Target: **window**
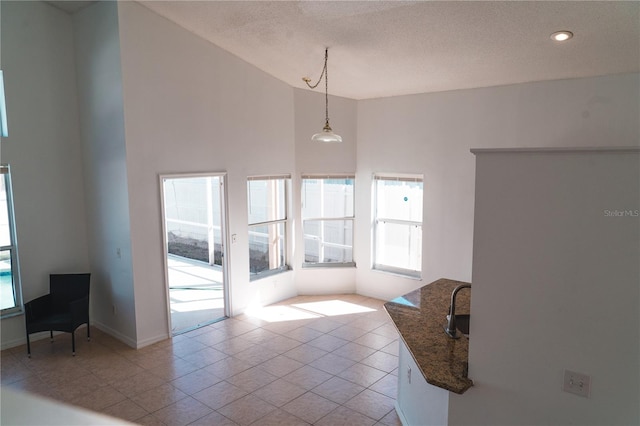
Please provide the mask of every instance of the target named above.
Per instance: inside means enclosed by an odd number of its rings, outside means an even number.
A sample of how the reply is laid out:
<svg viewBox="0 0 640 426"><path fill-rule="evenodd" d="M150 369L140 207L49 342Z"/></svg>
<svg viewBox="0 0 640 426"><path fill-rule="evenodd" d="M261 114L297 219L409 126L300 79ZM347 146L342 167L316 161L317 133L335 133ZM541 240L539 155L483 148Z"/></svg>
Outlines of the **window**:
<svg viewBox="0 0 640 426"><path fill-rule="evenodd" d="M374 257L373 268L419 278L421 274L422 252L423 181L421 176L379 175L374 175Z"/></svg>
<svg viewBox="0 0 640 426"><path fill-rule="evenodd" d="M302 176L302 212L304 239L304 266L354 266L353 257L354 190L354 176L350 175L344 176Z"/></svg>
<svg viewBox="0 0 640 426"><path fill-rule="evenodd" d="M1 165L0 168L0 308L2 316L8 316L22 311L22 305L17 245L15 228L10 174L8 165Z"/></svg>
<svg viewBox="0 0 640 426"><path fill-rule="evenodd" d="M289 176L270 176L266 177L249 177L248 182L249 248L251 280L267 275L287 270L286 259L286 234L287 212L287 188L289 181Z"/></svg>

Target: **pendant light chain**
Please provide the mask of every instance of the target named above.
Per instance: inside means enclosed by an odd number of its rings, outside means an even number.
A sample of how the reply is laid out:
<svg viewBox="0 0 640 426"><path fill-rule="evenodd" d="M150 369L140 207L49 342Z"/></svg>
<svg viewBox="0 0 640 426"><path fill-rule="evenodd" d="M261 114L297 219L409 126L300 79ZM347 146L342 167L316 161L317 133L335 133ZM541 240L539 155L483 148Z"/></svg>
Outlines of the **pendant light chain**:
<svg viewBox="0 0 640 426"><path fill-rule="evenodd" d="M325 57L324 66L321 74L318 81L313 85L310 84L310 79L305 77L303 79L309 88L314 89L317 87L324 77L325 81L325 113L326 125L329 121L328 114L328 69L327 65L328 59L328 47L325 50Z"/></svg>
<svg viewBox="0 0 640 426"><path fill-rule="evenodd" d="M328 69L327 65L328 59L328 49L326 49L325 52L325 63L324 67L325 83L325 108L326 126L329 126L328 107Z"/></svg>
<svg viewBox="0 0 640 426"><path fill-rule="evenodd" d="M311 79L307 77L303 77L303 80L309 88L313 89L317 87L324 76L325 82L325 124L322 131L312 136L311 140L316 142L331 143L342 143L342 138L339 134L334 133L329 124L328 103L328 48L325 48L325 57L324 66L321 74L318 80L314 85L310 84Z"/></svg>

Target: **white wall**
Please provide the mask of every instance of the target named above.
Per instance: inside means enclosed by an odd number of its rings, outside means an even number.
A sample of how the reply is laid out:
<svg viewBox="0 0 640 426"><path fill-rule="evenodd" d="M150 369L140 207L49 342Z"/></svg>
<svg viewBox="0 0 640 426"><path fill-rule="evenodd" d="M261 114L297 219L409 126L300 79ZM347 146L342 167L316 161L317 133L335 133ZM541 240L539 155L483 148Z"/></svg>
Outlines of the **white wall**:
<svg viewBox="0 0 640 426"><path fill-rule="evenodd" d="M557 152L477 153L477 165L471 331L469 361L469 375L475 385L463 395L450 397L449 424L500 425L533 424L628 425L640 423L640 340L640 216L640 149L630 152ZM591 375L592 381L591 396L587 399L561 391L564 369ZM619 211L621 216L606 213Z"/></svg>
<svg viewBox="0 0 640 426"><path fill-rule="evenodd" d="M294 101L292 88L136 3L123 2L118 4L120 27L128 180L138 346L168 336L166 289L164 280L159 173L227 172L229 234L237 234L237 242L229 247L230 276L232 281L231 308L234 315L254 304L267 304L296 294L292 272L250 282L249 273L246 178L251 175L294 173Z"/></svg>
<svg viewBox="0 0 640 426"><path fill-rule="evenodd" d="M1 63L4 71L9 130L9 138L1 140L1 162L11 164L17 233L20 255L22 285L24 302L49 292L48 274L52 273L89 271L87 248L81 155L76 94L72 23L69 15L42 2L21 2L1 1ZM25 342L24 316L2 319L2 348L14 346Z"/></svg>
<svg viewBox="0 0 640 426"><path fill-rule="evenodd" d="M357 185L361 189L356 195L357 215L355 249L358 266L356 278L358 293L387 300L408 292L441 277L471 282L475 158L469 152L469 148L581 146L637 146L640 139L640 85L638 73L582 79L554 81L360 101L358 107ZM424 206L422 282L370 271L371 212L371 177L373 172L397 172L420 173L424 174Z"/></svg>
<svg viewBox="0 0 640 426"><path fill-rule="evenodd" d="M304 258L304 244L301 215L301 175L306 174L331 173L356 173L357 119L357 101L333 96L329 96L329 116L332 129L343 138L342 144L321 144L311 142L311 136L321 131L324 125L325 109L325 99L322 91L314 92L307 90L294 89L295 115L295 158L296 176L293 194L294 217L299 225L295 238L296 247L294 263L296 291L300 294L321 294L354 293L356 289L355 279L356 269L352 267L343 267L301 268ZM363 189L356 180L355 187L356 192Z"/></svg>
<svg viewBox="0 0 640 426"><path fill-rule="evenodd" d="M126 166L126 152L124 136L124 121L117 2L98 2L74 14L74 23L81 129L84 153L83 160L86 185L85 194L87 207L88 239L92 277L92 290L93 322L135 348L139 337L136 328L137 315L134 297L133 263L130 234L130 217L127 182L129 178Z"/></svg>
<svg viewBox="0 0 640 426"><path fill-rule="evenodd" d="M46 274L55 270L87 269L90 250L94 297L94 319L131 345L142 345L167 336L166 292L163 272L158 173L227 171L230 231L239 241L230 247L233 313L239 313L249 305L270 303L298 293L357 292L387 300L443 276L470 281L473 221L474 165L470 147L638 145L640 77L636 74L548 82L361 101L330 97L331 125L346 141L338 146L312 146L307 139L323 126L323 93L294 89L135 3L96 3L74 16L83 145L79 143L70 16L42 2L2 3L2 41L11 137L3 141L3 153L14 168L18 229L25 276L25 299L47 292ZM291 231L300 226L300 190L297 179L303 173L356 171L356 233L354 257L358 268L300 270L302 253L289 246L294 271L249 283L246 214L246 176L286 172L294 176ZM371 174L380 171L425 174L423 281L402 278L370 270ZM22 319L2 320L3 342L22 336ZM82 162L85 168L86 216L82 196ZM34 126L34 110L41 121ZM11 79L14 68L21 79ZM301 236L293 244L301 248Z"/></svg>

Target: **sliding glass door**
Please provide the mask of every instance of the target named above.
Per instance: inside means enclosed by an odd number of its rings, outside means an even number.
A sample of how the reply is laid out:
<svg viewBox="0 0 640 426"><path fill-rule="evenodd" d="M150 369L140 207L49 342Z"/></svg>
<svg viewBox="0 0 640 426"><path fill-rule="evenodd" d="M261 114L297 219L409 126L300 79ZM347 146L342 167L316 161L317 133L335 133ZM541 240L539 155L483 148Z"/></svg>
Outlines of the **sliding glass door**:
<svg viewBox="0 0 640 426"><path fill-rule="evenodd" d="M178 334L228 317L227 300L226 258L225 253L227 237L225 222L225 186L223 174L207 174L205 175L181 175L161 176L166 277L172 334Z"/></svg>

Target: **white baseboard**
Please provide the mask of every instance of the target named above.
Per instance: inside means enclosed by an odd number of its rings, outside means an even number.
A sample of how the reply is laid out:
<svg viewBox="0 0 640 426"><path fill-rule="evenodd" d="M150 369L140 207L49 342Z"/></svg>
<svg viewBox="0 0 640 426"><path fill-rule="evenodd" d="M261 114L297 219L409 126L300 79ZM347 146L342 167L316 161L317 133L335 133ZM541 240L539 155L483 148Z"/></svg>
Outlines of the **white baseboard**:
<svg viewBox="0 0 640 426"><path fill-rule="evenodd" d="M17 346L26 345L26 335L20 338L2 342L0 349L1 350L9 349ZM32 343L41 340L50 338L50 334L47 330L43 332L33 333L29 335L30 341ZM54 336L64 334L64 332L53 331ZM86 325L82 325L75 331L82 329L86 329Z"/></svg>
<svg viewBox="0 0 640 426"><path fill-rule="evenodd" d="M164 334L138 341L135 340L97 321L92 321L91 325L104 332L121 341L127 345L135 349L140 349L166 339L170 338L170 335ZM23 345L26 345L26 335L17 339L2 342L0 349L3 350ZM50 334L48 331L34 333L29 335L31 343L41 340L49 338ZM76 333L86 329L86 325L81 325L76 329ZM66 333L54 331L54 336Z"/></svg>
<svg viewBox="0 0 640 426"><path fill-rule="evenodd" d="M137 349L137 342L133 339L101 323L96 321L92 321L92 325L104 332L121 341L132 348Z"/></svg>
<svg viewBox="0 0 640 426"><path fill-rule="evenodd" d="M95 327L117 339L121 341L131 347L135 349L139 349L169 338L170 336L167 334L163 334L142 340L138 341L126 336L119 332L99 322L94 321L92 323Z"/></svg>
<svg viewBox="0 0 640 426"><path fill-rule="evenodd" d="M409 424L402 411L399 406L398 402L396 401L394 405L395 405L395 409L398 416L403 426L408 426Z"/></svg>
<svg viewBox="0 0 640 426"><path fill-rule="evenodd" d="M137 344L136 348L139 349L167 339L171 337L171 336L167 334L164 334L150 338L145 339L137 342Z"/></svg>

